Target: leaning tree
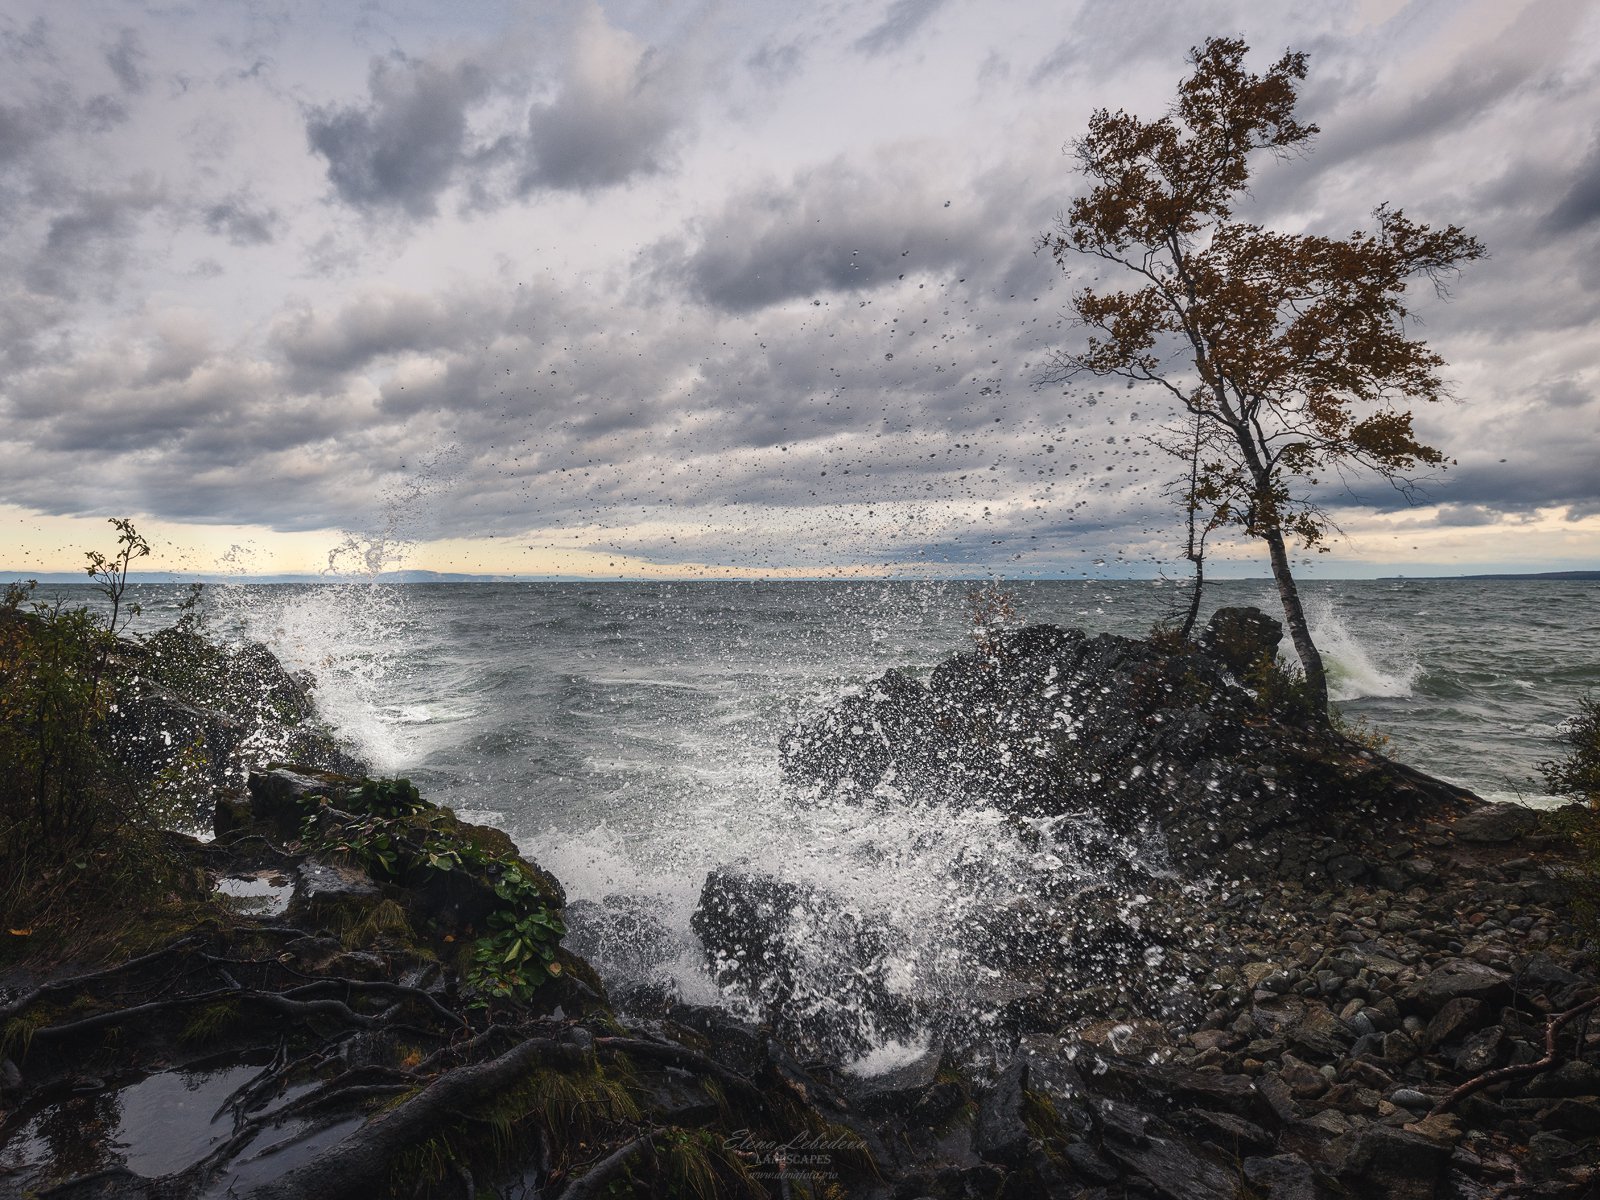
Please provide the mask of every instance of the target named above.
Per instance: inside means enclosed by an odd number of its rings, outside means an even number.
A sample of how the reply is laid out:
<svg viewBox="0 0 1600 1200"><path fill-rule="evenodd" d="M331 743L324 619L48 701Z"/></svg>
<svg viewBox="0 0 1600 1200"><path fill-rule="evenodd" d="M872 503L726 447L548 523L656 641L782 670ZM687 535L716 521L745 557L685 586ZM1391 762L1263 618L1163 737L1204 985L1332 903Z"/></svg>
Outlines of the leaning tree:
<svg viewBox="0 0 1600 1200"><path fill-rule="evenodd" d="M1170 113L1154 121L1101 108L1071 149L1091 186L1039 241L1069 272L1079 259L1099 260L1132 279L1121 291L1083 287L1070 298L1070 314L1089 334L1080 348L1055 352L1040 382L1057 384L1082 375L1113 376L1160 387L1206 435L1185 440L1204 449L1186 493L1188 505L1207 509L1203 524L1235 526L1266 543L1287 622L1314 706L1327 713L1325 666L1312 640L1290 565L1290 539L1317 549L1333 526L1315 499L1323 473L1363 467L1403 487L1414 469L1442 464L1444 455L1416 439L1409 403L1445 397L1441 358L1408 332L1407 284L1420 276L1441 292L1448 272L1485 254L1482 245L1455 225L1436 230L1382 204L1374 212L1374 227L1339 238L1274 230L1232 219L1262 153L1284 157L1307 147L1318 128L1295 120L1297 85L1306 76L1306 55L1288 52L1262 76L1246 71L1243 40L1215 37L1189 54L1194 73L1181 82Z"/></svg>

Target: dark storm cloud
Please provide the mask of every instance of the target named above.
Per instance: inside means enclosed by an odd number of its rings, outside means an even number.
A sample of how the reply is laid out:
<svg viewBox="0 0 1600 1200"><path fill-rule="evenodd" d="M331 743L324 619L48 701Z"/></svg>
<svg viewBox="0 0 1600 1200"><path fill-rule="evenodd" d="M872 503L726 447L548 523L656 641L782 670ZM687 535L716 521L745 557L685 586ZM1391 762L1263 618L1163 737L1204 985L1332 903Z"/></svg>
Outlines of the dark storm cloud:
<svg viewBox="0 0 1600 1200"><path fill-rule="evenodd" d="M208 231L224 238L236 247L244 247L269 244L275 240L282 225L278 212L274 208L254 206L244 195L234 195L206 207L203 213L203 221Z"/></svg>
<svg viewBox="0 0 1600 1200"><path fill-rule="evenodd" d="M529 106L525 134L515 153L523 165L516 185L522 194L544 190L579 192L614 186L660 172L670 163L692 113L702 67L686 46L675 49L645 45L607 24L598 8L590 8L578 19L564 77L554 98Z"/></svg>
<svg viewBox="0 0 1600 1200"><path fill-rule="evenodd" d="M142 93L149 82L142 65L148 60L139 35L134 29L124 28L115 43L105 51L105 60L123 89L130 94Z"/></svg>
<svg viewBox="0 0 1600 1200"><path fill-rule="evenodd" d="M4 498L58 511L76 511L87 491L70 473L87 453L119 464L99 486L147 501L184 520L261 521L285 530L359 524L379 475L452 444L465 464L457 493L439 498L430 516L435 533L517 532L535 511L550 526L616 519L628 507L665 505L669 515L693 509L720 529L722 505L827 510L830 505L988 495L1032 474L1035 463L990 427L988 414L969 410L993 357L1023 358L1015 338L923 322L960 302L902 283L864 309L850 303L827 315L805 306L763 314L758 329L739 318L633 324L622 355L615 312L604 299L543 292L508 303L489 292L426 296L375 292L325 312L290 309L274 323L268 358L243 358L210 343L192 317L151 343L108 345L95 357L33 371L10 389L6 421L37 452L27 471L9 476ZM537 318L559 313L564 327L557 341L522 335ZM917 421L945 412L946 436L929 438ZM974 439L958 450L947 439L958 433Z"/></svg>
<svg viewBox="0 0 1600 1200"><path fill-rule="evenodd" d="M1213 0L1190 0L1179 6L1168 0L1086 0L1072 17L1069 31L1035 64L1028 81L1035 86L1080 75L1101 79L1126 74L1132 66L1147 63L1171 64L1175 80L1188 50L1209 36L1230 33L1238 23L1226 5ZM1041 28L1041 41L1055 30L1046 23Z"/></svg>
<svg viewBox="0 0 1600 1200"><path fill-rule="evenodd" d="M1047 349L1075 335L1058 323L1065 284L1030 244L1076 185L1056 151L1097 101L1157 115L1196 40L1268 18L1217 0L1088 2L1054 52L1060 21L991 45L972 5L882 0L867 15L805 9L660 33L666 17L634 5L612 26L597 5L565 6L492 44L482 24L393 30L297 66L288 41L228 51L254 75L187 63L219 113L167 107L168 41L150 31L113 43L115 28L79 34L84 77L9 89L0 111L0 207L19 199L26 219L1 232L14 269L0 291L0 499L58 512L140 508L164 517L301 529L366 526L378 498L448 452L454 486L428 499L428 535L514 534L533 526L580 534L577 544L675 562L810 563L936 559L979 567L1051 554L1081 570L1092 553L1148 558L1177 526L1158 486L1172 467L1137 441L1159 398L1103 389L1094 399L1029 386ZM1251 215L1341 230L1390 192L1426 220L1456 220L1489 239L1497 258L1462 277L1456 305L1425 305L1430 340L1464 368L1462 408L1426 436L1465 463L1439 480L1421 524L1485 527L1555 505L1574 515L1600 511L1585 430L1600 421L1582 354L1600 302L1600 278L1563 232L1592 230L1600 146L1558 164L1546 143L1505 133L1550 82L1526 54L1472 49L1461 68L1398 55L1366 71L1362 38L1311 32L1316 114L1332 131L1289 183L1265 182ZM142 270L113 306L88 303L126 264ZM166 184L130 184L143 143ZM1306 7L1295 18L1344 30L1352 18ZM199 278L214 257L251 292ZM128 120L127 149L84 135ZM1377 485L1359 503L1390 511L1405 501ZM262 129L260 157L219 130ZM972 37L970 60L950 71L952 37ZM1281 47L1252 33L1258 68ZM903 81L922 109L881 92ZM939 101L970 88L970 113ZM373 43L407 49L372 62ZM1573 106L1550 93L1554 122ZM1453 29L1421 44L1456 46Z"/></svg>
<svg viewBox="0 0 1600 1200"><path fill-rule="evenodd" d="M946 4L948 0L893 0L881 22L855 42L855 49L869 55L879 55L896 49L907 42Z"/></svg>
<svg viewBox="0 0 1600 1200"><path fill-rule="evenodd" d="M446 306L439 298L409 292L379 291L356 296L332 313L302 309L285 313L274 323L268 343L291 368L298 386L315 391L338 386L342 376L388 356L459 347L487 316L475 303L459 300Z"/></svg>
<svg viewBox="0 0 1600 1200"><path fill-rule="evenodd" d="M871 175L839 160L802 173L790 183L737 194L716 214L701 221L697 244L661 243L648 253L660 278L680 285L701 302L729 312L746 312L778 303L821 295L865 293L896 282L901 276L966 266L990 274L1018 249L1013 243L998 241L985 214L969 203L954 211L947 202L949 187L938 189L911 174L881 168Z"/></svg>
<svg viewBox="0 0 1600 1200"><path fill-rule="evenodd" d="M1499 521L1499 514L1482 505L1445 504L1439 507L1436 517L1436 523L1442 526L1463 527L1490 525Z"/></svg>
<svg viewBox="0 0 1600 1200"><path fill-rule="evenodd" d="M1600 138L1597 138L1584 160L1578 164L1575 173L1576 177L1570 188L1548 215L1543 224L1544 231L1553 234L1567 234L1589 225L1600 218Z"/></svg>
<svg viewBox="0 0 1600 1200"><path fill-rule="evenodd" d="M64 123L64 106L51 104L15 105L0 104L0 168L23 159L30 151Z"/></svg>
<svg viewBox="0 0 1600 1200"><path fill-rule="evenodd" d="M805 48L798 39L780 42L769 41L764 43L745 59L745 65L754 75L771 85L785 82L799 71L805 56Z"/></svg>
<svg viewBox="0 0 1600 1200"><path fill-rule="evenodd" d="M1535 61L1506 58L1462 63L1430 87L1398 104L1388 95L1381 104L1349 105L1348 97L1349 80L1336 80L1325 74L1306 89L1305 110L1323 129L1309 160L1311 172L1324 172L1358 158L1369 164L1382 152L1398 153L1469 128L1495 107L1527 86L1539 74L1541 65ZM1330 114L1323 104L1335 106Z"/></svg>
<svg viewBox="0 0 1600 1200"><path fill-rule="evenodd" d="M364 212L398 211L415 218L432 218L446 189L461 185L471 209L495 209L512 195L525 198L540 192L586 192L620 185L664 170L670 164L692 116L700 80L696 65L685 51L645 45L607 24L598 6L581 9L573 23L563 76L550 81L550 96L527 103L528 78L507 68L497 48L484 49L451 61L393 55L373 61L364 103L315 107L305 119L309 146L326 161L328 178L341 200ZM474 134L471 117L495 101L526 105L521 127L492 136Z"/></svg>
<svg viewBox="0 0 1600 1200"><path fill-rule="evenodd" d="M373 211L398 209L414 217L434 216L439 197L467 156L468 142L467 111L485 96L488 82L481 68L470 61L449 66L399 55L374 60L370 69L366 104L317 107L307 115L306 130L311 148L327 160L327 176L341 198L356 208Z"/></svg>
<svg viewBox="0 0 1600 1200"><path fill-rule="evenodd" d="M132 251L133 237L141 219L165 201L164 191L151 179L136 179L120 190L88 190L64 197L64 210L49 219L46 235L23 275L29 287L40 292L71 298L87 292L101 298L112 293Z"/></svg>
<svg viewBox="0 0 1600 1200"><path fill-rule="evenodd" d="M527 165L518 183L523 193L541 189L583 191L621 184L635 177L662 171L684 115L672 67L655 61L652 54L645 54L624 88L569 87L553 103L533 105L529 111L527 136L523 152Z"/></svg>

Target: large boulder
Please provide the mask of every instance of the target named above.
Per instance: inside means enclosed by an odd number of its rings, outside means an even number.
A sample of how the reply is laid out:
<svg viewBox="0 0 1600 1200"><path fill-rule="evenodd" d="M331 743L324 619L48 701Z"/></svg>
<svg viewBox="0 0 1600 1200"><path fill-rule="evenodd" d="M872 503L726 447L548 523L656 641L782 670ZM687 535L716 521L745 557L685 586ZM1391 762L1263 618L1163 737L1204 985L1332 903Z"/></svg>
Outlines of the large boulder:
<svg viewBox="0 0 1600 1200"><path fill-rule="evenodd" d="M718 986L752 1004L786 1038L835 1060L856 1056L886 1039L908 1037L915 1024L911 1000L895 992L890 982L894 953L903 948L893 930L831 892L742 868L720 868L708 875L690 925L703 946L708 967Z"/></svg>
<svg viewBox="0 0 1600 1200"><path fill-rule="evenodd" d="M1514 803L1487 803L1461 816L1453 825L1452 831L1459 840L1473 843L1490 844L1510 843L1538 832L1541 824L1539 812L1523 805Z"/></svg>
<svg viewBox="0 0 1600 1200"><path fill-rule="evenodd" d="M1236 878L1258 874L1354 881L1393 867L1386 856L1357 854L1355 844L1379 842L1388 823L1464 813L1475 800L1469 793L1380 756L1297 709L1275 689L1254 690L1241 681L1269 663L1281 626L1255 609L1220 611L1198 646L1180 646L1040 625L999 635L934 667L925 684L895 671L791 731L780 744L785 778L849 796L994 804L1024 818L1091 817L1117 835L1147 843L1157 830L1174 859Z"/></svg>
<svg viewBox="0 0 1600 1200"><path fill-rule="evenodd" d="M1283 632L1282 623L1254 607L1223 607L1213 614L1199 640L1201 649L1219 660L1240 678L1246 678L1276 657Z"/></svg>

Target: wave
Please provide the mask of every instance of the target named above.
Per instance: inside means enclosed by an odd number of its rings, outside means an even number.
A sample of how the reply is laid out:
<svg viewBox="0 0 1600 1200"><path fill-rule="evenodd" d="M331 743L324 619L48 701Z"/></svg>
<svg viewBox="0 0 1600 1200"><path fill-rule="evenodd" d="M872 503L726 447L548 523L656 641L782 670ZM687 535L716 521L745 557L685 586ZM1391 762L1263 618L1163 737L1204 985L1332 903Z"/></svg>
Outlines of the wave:
<svg viewBox="0 0 1600 1200"><path fill-rule="evenodd" d="M1404 698L1412 696L1423 673L1422 665L1403 645L1391 644L1381 661L1330 603L1323 603L1310 619L1312 637L1322 654L1328 675L1330 699L1341 702L1367 698Z"/></svg>
<svg viewBox="0 0 1600 1200"><path fill-rule="evenodd" d="M379 772L395 771L418 759L417 724L404 718L405 709L421 702L404 694L412 663L418 658L414 631L406 628L410 614L406 590L363 582L274 590L226 584L208 593L208 616L226 636L265 643L288 669L310 675L319 712Z"/></svg>

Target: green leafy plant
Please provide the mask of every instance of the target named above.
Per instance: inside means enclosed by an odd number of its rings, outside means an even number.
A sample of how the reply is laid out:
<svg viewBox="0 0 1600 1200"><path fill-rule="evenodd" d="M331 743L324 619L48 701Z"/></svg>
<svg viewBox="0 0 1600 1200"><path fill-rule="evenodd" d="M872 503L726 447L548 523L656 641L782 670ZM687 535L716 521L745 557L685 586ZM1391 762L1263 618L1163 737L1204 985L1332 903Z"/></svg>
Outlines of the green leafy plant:
<svg viewBox="0 0 1600 1200"><path fill-rule="evenodd" d="M508 910L496 911L487 919L492 932L476 941L472 949L473 967L467 975L467 982L487 997L527 1002L540 984L561 974L562 968L555 956L565 929L559 918L543 906L520 913Z"/></svg>
<svg viewBox="0 0 1600 1200"><path fill-rule="evenodd" d="M349 858L378 880L405 882L424 872L471 871L489 881L500 906L487 917L488 932L471 943L466 981L477 993L480 1007L496 1001L528 1002L538 987L563 973L557 954L565 929L542 884L513 856L490 853L464 835L452 814L422 799L416 788L406 779L369 779L339 795L306 797L300 841L311 850Z"/></svg>
<svg viewBox="0 0 1600 1200"><path fill-rule="evenodd" d="M142 778L121 761L111 738L111 719L129 682L125 659L135 645L118 636L139 609L128 600L130 566L150 553L148 544L127 519L114 519L118 548L113 554L88 553L87 573L108 601L108 611L97 613L86 606L35 600L36 583L9 584L0 598L0 909L7 927L66 926L88 890L122 891L124 898L153 892L165 882L159 838L165 803L178 785L178 772L163 778Z"/></svg>
<svg viewBox="0 0 1600 1200"><path fill-rule="evenodd" d="M431 806L422 800L417 789L406 778L378 779L368 779L361 784L358 802L359 810L373 814L394 817L409 815L424 811Z"/></svg>

